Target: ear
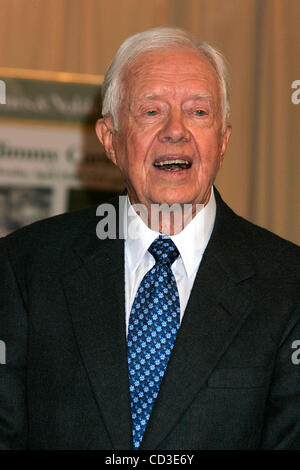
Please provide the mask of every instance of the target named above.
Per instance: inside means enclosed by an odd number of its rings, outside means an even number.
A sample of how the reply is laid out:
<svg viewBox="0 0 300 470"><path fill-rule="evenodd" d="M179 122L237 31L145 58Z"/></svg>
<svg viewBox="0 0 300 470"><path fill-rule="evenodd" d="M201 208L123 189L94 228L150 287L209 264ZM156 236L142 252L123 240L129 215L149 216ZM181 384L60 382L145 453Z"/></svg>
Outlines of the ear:
<svg viewBox="0 0 300 470"><path fill-rule="evenodd" d="M220 167L222 166L224 158L224 156L227 146L229 139L231 134L232 128L231 124L228 122L226 122L226 126L225 131L222 135L222 140L220 156Z"/></svg>
<svg viewBox="0 0 300 470"><path fill-rule="evenodd" d="M112 121L110 117L106 117L104 118L100 118L96 123L95 129L98 138L104 147L107 157L116 165L116 155L113 144L113 139L114 127Z"/></svg>

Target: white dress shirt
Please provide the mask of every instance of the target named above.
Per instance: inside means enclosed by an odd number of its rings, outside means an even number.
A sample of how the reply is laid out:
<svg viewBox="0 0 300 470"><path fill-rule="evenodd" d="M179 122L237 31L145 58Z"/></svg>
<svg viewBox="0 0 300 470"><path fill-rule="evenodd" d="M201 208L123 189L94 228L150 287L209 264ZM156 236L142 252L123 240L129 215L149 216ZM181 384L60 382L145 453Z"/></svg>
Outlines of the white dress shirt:
<svg viewBox="0 0 300 470"><path fill-rule="evenodd" d="M179 294L180 304L180 321L182 319L190 294L200 262L211 235L214 225L216 210L216 205L214 193L212 188L209 201L206 206L202 208L187 226L179 233L170 237L175 244L180 254L173 264L171 268L176 280ZM155 260L148 250L153 241L161 234L152 230L143 222L140 216L136 213L127 196L126 204L124 213L127 220L124 220L125 246L125 288L126 330L128 329L128 325L131 308L138 288L144 276L155 265ZM138 230L139 237L131 235L131 230L125 231L128 226L134 224L134 231Z"/></svg>

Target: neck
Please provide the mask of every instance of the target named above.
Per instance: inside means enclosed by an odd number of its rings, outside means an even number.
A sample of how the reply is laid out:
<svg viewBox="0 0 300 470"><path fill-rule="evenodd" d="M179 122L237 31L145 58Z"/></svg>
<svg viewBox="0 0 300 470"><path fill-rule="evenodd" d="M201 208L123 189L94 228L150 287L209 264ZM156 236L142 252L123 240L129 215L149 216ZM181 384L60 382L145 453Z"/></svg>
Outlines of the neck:
<svg viewBox="0 0 300 470"><path fill-rule="evenodd" d="M175 235L181 232L203 208L207 205L208 201L204 204L175 204L169 205L165 203L159 204L152 204L148 207L142 204L132 204L133 208L143 221L151 230L167 235Z"/></svg>

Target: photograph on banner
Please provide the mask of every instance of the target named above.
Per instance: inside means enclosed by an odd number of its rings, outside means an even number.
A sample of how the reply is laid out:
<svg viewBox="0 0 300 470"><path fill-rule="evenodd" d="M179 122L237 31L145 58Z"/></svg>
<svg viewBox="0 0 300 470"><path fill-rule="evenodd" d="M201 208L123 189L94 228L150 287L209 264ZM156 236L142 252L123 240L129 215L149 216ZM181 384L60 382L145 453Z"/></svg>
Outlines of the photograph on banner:
<svg viewBox="0 0 300 470"><path fill-rule="evenodd" d="M95 123L101 114L101 100L100 96L102 77L76 74L72 74L0 68L0 75L5 84L6 94L5 105L0 108L0 237L38 220L65 212L99 204L123 190L123 181L119 171L106 157L98 142L94 129Z"/></svg>

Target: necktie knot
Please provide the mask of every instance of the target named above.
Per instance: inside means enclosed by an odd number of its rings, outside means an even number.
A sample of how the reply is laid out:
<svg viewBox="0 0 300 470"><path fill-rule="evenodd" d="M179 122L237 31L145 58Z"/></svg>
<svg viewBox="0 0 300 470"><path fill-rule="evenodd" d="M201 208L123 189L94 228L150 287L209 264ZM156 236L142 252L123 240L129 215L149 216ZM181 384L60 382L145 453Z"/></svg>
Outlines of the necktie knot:
<svg viewBox="0 0 300 470"><path fill-rule="evenodd" d="M171 266L176 259L179 255L179 251L174 243L170 238L166 238L161 235L149 246L148 250L153 256L158 264L163 264Z"/></svg>

